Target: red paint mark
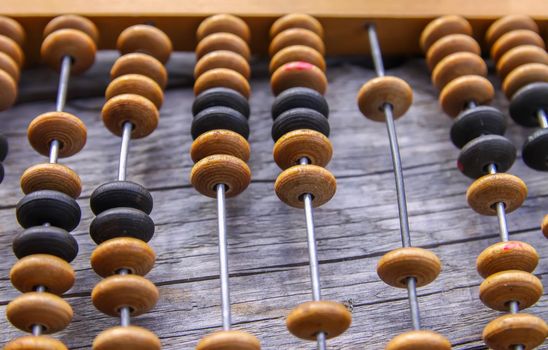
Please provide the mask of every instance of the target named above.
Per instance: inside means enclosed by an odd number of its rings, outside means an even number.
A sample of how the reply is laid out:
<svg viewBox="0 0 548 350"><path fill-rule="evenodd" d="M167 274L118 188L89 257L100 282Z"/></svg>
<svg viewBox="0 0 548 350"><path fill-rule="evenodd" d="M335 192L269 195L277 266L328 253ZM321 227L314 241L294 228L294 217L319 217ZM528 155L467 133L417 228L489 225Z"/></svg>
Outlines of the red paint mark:
<svg viewBox="0 0 548 350"><path fill-rule="evenodd" d="M463 171L464 168L462 163L458 161L457 162L457 167L462 173Z"/></svg>
<svg viewBox="0 0 548 350"><path fill-rule="evenodd" d="M315 66L307 62L301 61L294 61L296 62L291 62L284 65L284 70L287 71L292 71L296 70L300 71L305 70L310 70L314 69Z"/></svg>
<svg viewBox="0 0 548 350"><path fill-rule="evenodd" d="M503 249L504 251L516 249L521 247L521 243L517 242L508 242L508 243L504 245Z"/></svg>

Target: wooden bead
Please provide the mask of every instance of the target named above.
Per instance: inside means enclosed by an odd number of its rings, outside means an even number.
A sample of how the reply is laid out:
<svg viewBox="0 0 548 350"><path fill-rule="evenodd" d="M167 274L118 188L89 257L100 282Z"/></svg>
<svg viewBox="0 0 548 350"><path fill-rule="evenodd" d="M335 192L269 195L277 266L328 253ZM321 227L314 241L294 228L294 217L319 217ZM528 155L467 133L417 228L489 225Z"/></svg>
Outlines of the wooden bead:
<svg viewBox="0 0 548 350"><path fill-rule="evenodd" d="M247 79L250 79L251 69L246 59L242 56L234 52L225 50L216 50L202 56L195 65L194 74L195 80L207 71L217 68L225 68L233 70L239 73Z"/></svg>
<svg viewBox="0 0 548 350"><path fill-rule="evenodd" d="M0 69L0 111L4 110L8 108L14 104L17 97L17 84L15 80L6 72Z"/></svg>
<svg viewBox="0 0 548 350"><path fill-rule="evenodd" d="M451 350L451 343L443 336L438 333L428 330L415 330L413 331L409 331L398 335L390 340L390 342L386 345L385 350Z"/></svg>
<svg viewBox="0 0 548 350"><path fill-rule="evenodd" d="M533 19L528 16L524 15L516 14L508 15L501 18L492 23L488 29L485 36L488 46L492 46L500 37L509 32L516 30L524 29L539 33L539 29L537 25Z"/></svg>
<svg viewBox="0 0 548 350"><path fill-rule="evenodd" d="M488 215L493 216L497 215L496 207L496 203L503 202L505 206L506 213L510 213L518 208L523 204L528 192L526 184L518 177L510 174L502 173L484 175L473 182L468 189L466 195L469 206L481 215Z"/></svg>
<svg viewBox="0 0 548 350"><path fill-rule="evenodd" d="M298 61L287 63L281 66L272 74L271 81L271 87L273 92L276 96L287 89L295 87L306 87L317 91L323 95L326 91L328 82L324 72L318 67L307 62Z"/></svg>
<svg viewBox="0 0 548 350"><path fill-rule="evenodd" d="M357 100L358 106L363 115L372 120L381 122L385 121L384 108L384 104L390 104L392 108L394 120L404 115L411 105L413 100L413 93L411 88L408 83L397 77L385 76L372 79L365 83L360 89L358 93Z"/></svg>
<svg viewBox="0 0 548 350"><path fill-rule="evenodd" d="M148 244L139 239L130 237L120 237L107 240L99 245L92 253L90 259L93 270L102 277L107 277L115 274L122 269L126 269L132 274L144 276L151 270L154 265L156 258L156 254Z"/></svg>
<svg viewBox="0 0 548 350"><path fill-rule="evenodd" d="M496 66L500 76L503 80L512 71L519 66L530 63L540 63L548 66L548 55L545 50L537 46L531 45L521 45L509 50L501 57Z"/></svg>
<svg viewBox="0 0 548 350"><path fill-rule="evenodd" d="M58 257L46 254L31 254L17 261L10 270L10 278L11 282L15 288L24 293L33 291L38 286L44 286L48 292L58 295L61 295L67 291L73 286L75 278L75 274L73 269L69 263Z"/></svg>
<svg viewBox="0 0 548 350"><path fill-rule="evenodd" d="M491 56L496 63L506 52L507 52L513 48L524 45L532 45L537 46L544 49L545 47L542 37L538 34L532 31L528 30L516 30L505 34L502 36L495 42L490 51Z"/></svg>
<svg viewBox="0 0 548 350"><path fill-rule="evenodd" d="M251 92L251 88L246 78L235 70L224 68L215 68L204 73L197 78L194 85L194 93L196 96L208 89L218 87L226 87L237 91L249 100Z"/></svg>
<svg viewBox="0 0 548 350"><path fill-rule="evenodd" d="M20 69L16 62L8 55L2 52L0 52L0 70L1 70L5 71L8 75L12 77L15 82L18 82L20 77Z"/></svg>
<svg viewBox="0 0 548 350"><path fill-rule="evenodd" d="M6 36L16 42L19 46L23 46L25 42L26 36L25 32L22 26L16 21L8 17L0 16L0 35Z"/></svg>
<svg viewBox="0 0 548 350"><path fill-rule="evenodd" d="M407 288L407 278L412 277L416 278L416 286L421 287L431 283L439 274L441 270L441 263L438 257L433 253L425 249L414 247L406 247L393 250L385 254L379 261L377 265L377 272L380 278L386 283L391 286L399 288Z"/></svg>
<svg viewBox="0 0 548 350"><path fill-rule="evenodd" d="M160 86L155 81L148 77L140 74L127 74L114 79L108 86L105 93L105 96L107 100L111 99L112 97L124 94L135 94L144 97L153 102L156 107L160 109L163 103L163 92Z"/></svg>
<svg viewBox="0 0 548 350"><path fill-rule="evenodd" d="M137 316L147 312L155 306L159 298L159 293L157 287L151 282L143 277L136 275L114 275L106 278L99 282L93 289L91 294L92 302L97 309L105 314L115 317L119 316L121 307L129 307L132 316Z"/></svg>
<svg viewBox="0 0 548 350"><path fill-rule="evenodd" d="M316 66L324 72L326 71L326 65L324 57L316 50L310 47L302 45L293 45L287 47L280 50L271 58L269 66L269 70L271 74L275 72L279 67L287 63L299 61L306 62Z"/></svg>
<svg viewBox="0 0 548 350"><path fill-rule="evenodd" d="M482 338L487 346L495 350L506 350L511 349L516 345L523 345L525 350L531 350L542 344L548 335L548 326L544 320L538 317L524 313L517 314L509 314L498 317L487 324L483 331Z"/></svg>
<svg viewBox="0 0 548 350"><path fill-rule="evenodd" d="M469 22L464 17L453 15L448 15L446 16L440 17L430 22L423 30L420 37L420 45L423 52L427 52L433 43L446 36L453 34L464 34L472 37L473 30Z"/></svg>
<svg viewBox="0 0 548 350"><path fill-rule="evenodd" d="M299 160L304 157L308 159L310 164L325 167L331 159L333 151L331 143L327 137L321 133L317 131L309 129L299 129L285 134L280 138L276 142L273 149L273 156L275 161L280 168L284 170L295 165L299 164Z"/></svg>
<svg viewBox="0 0 548 350"><path fill-rule="evenodd" d="M545 215L541 224L541 230L546 238L548 238L548 214L546 215Z"/></svg>
<svg viewBox="0 0 548 350"><path fill-rule="evenodd" d="M504 80L502 85L502 89L508 99L511 99L516 92L523 87L531 83L538 82L548 82L548 65L540 63L529 63L520 66L511 71Z"/></svg>
<svg viewBox="0 0 548 350"><path fill-rule="evenodd" d="M123 123L130 121L133 125L131 136L134 139L142 138L147 136L155 130L159 121L159 112L153 103L145 97L133 94L123 94L114 97L108 100L103 107L102 112L102 118L107 129L117 136L121 136L123 131Z"/></svg>
<svg viewBox="0 0 548 350"><path fill-rule="evenodd" d="M172 51L172 44L170 39L164 32L157 28L149 25L144 25L140 24L129 27L122 31L119 36L116 44L117 48L122 54L126 54L138 52L147 54L155 58L164 64L168 61Z"/></svg>
<svg viewBox="0 0 548 350"><path fill-rule="evenodd" d="M0 51L6 54L12 58L16 62L19 67L22 67L24 60L24 54L21 48L15 41L8 37L0 34Z"/></svg>
<svg viewBox="0 0 548 350"><path fill-rule="evenodd" d="M294 28L300 28L309 30L313 32L319 36L323 38L324 32L323 28L320 22L315 18L307 14L299 13L292 13L284 16L276 20L270 29L270 38L273 38L277 35L283 31Z"/></svg>
<svg viewBox="0 0 548 350"><path fill-rule="evenodd" d="M93 342L92 347L93 350L161 350L161 343L159 338L153 333L145 328L134 326L116 326L118 327L113 327L99 333Z"/></svg>
<svg viewBox="0 0 548 350"><path fill-rule="evenodd" d="M111 81L112 80L126 74L140 74L148 77L155 81L163 90L167 83L167 71L163 64L155 58L149 55L142 53L131 53L122 56L117 59L113 65L110 72Z"/></svg>
<svg viewBox="0 0 548 350"><path fill-rule="evenodd" d="M487 76L487 66L481 56L467 52L458 52L445 57L439 62L432 72L432 81L435 87L440 90L452 80L458 77L468 75L472 75Z"/></svg>
<svg viewBox="0 0 548 350"><path fill-rule="evenodd" d="M478 256L476 264L478 273L484 278L501 271L512 270L519 270L527 272L532 272L537 266L539 259L538 253L532 246L524 242L516 241L509 241L505 242L499 242L488 247Z"/></svg>
<svg viewBox="0 0 548 350"><path fill-rule="evenodd" d="M351 314L344 305L333 301L313 301L303 303L299 305L291 311L286 320L286 325L289 331L298 338L309 340L315 340L318 333L322 332L326 334L326 339L334 338L345 332L351 324L352 318Z"/></svg>
<svg viewBox="0 0 548 350"><path fill-rule="evenodd" d="M541 281L531 273L517 270L506 270L490 275L481 283L479 291L480 298L484 304L492 309L500 311L509 311L509 302L514 301L518 302L519 309L523 310L535 304L539 300L543 293L543 287Z"/></svg>
<svg viewBox="0 0 548 350"><path fill-rule="evenodd" d="M230 155L218 154L206 157L197 162L193 167L190 174L190 181L197 191L206 196L213 198L217 198L216 186L220 184L225 184L225 195L227 198L236 196L245 190L248 186L251 180L251 172L247 164L239 158Z"/></svg>
<svg viewBox="0 0 548 350"><path fill-rule="evenodd" d="M251 35L248 25L240 18L230 14L217 14L204 19L200 24L196 32L197 40L200 41L207 36L211 34L224 32L233 34L241 38L246 42L249 43Z"/></svg>
<svg viewBox="0 0 548 350"><path fill-rule="evenodd" d="M74 29L60 29L48 35L42 43L41 49L40 53L43 61L55 70L60 71L63 56L69 56L72 58L71 71L72 74L78 74L82 73L91 67L95 61L96 45L92 38L81 31Z"/></svg>
<svg viewBox="0 0 548 350"><path fill-rule="evenodd" d="M6 315L9 321L16 327L24 331L30 332L33 325L41 325L43 329L42 334L48 334L57 332L66 328L72 319L73 313L71 306L64 300L58 296L47 292L31 292L20 295L9 303L6 309Z"/></svg>
<svg viewBox="0 0 548 350"><path fill-rule="evenodd" d="M32 166L24 171L20 179L20 183L23 193L28 194L32 192L43 190L52 190L62 192L76 199L80 195L82 188L82 184L79 176L75 171L64 165L56 163L43 163Z"/></svg>
<svg viewBox="0 0 548 350"><path fill-rule="evenodd" d="M63 29L73 29L78 30L88 35L95 43L97 45L99 41L99 32L97 28L94 23L90 20L84 17L77 15L68 14L55 17L48 23L44 29L43 36L44 38L55 31Z"/></svg>
<svg viewBox="0 0 548 350"><path fill-rule="evenodd" d="M495 93L492 85L489 80L483 77L475 75L468 75L454 79L445 86L441 92L439 98L440 104L445 113L454 118L463 110L468 102L473 101L480 105L488 104L493 98Z"/></svg>
<svg viewBox="0 0 548 350"><path fill-rule="evenodd" d="M238 330L230 330L228 331L218 331L207 335L201 339L196 346L196 350L261 350L260 342L256 337L249 333Z"/></svg>
<svg viewBox="0 0 548 350"><path fill-rule="evenodd" d="M334 195L336 191L336 180L332 173L322 167L315 165L295 165L283 171L277 178L274 186L277 196L285 203L290 206L297 208L304 208L303 194L312 194L312 207L318 207L328 202Z"/></svg>
<svg viewBox="0 0 548 350"><path fill-rule="evenodd" d="M49 112L40 115L32 120L27 129L27 137L32 147L39 153L45 156L49 156L49 151L50 145L53 140L57 140L60 142L59 153L59 157L63 158L71 156L79 152L84 147L87 137L87 130L84 123L77 117L71 114L64 112Z"/></svg>
<svg viewBox="0 0 548 350"><path fill-rule="evenodd" d="M68 348L60 341L50 337L46 336L24 336L13 340L6 344L3 349L6 350L68 350Z"/></svg>
<svg viewBox="0 0 548 350"><path fill-rule="evenodd" d="M246 162L249 160L250 154L250 146L246 139L237 133L229 130L217 129L202 134L194 140L191 146L190 154L192 159L195 163L206 157L218 154L230 155L238 158Z"/></svg>
<svg viewBox="0 0 548 350"><path fill-rule="evenodd" d="M195 51L198 60L207 54L215 51L224 50L234 52L242 56L245 60L249 61L251 54L250 50L246 42L241 38L236 35L229 33L214 33L216 34L211 34L202 39L198 44Z"/></svg>
<svg viewBox="0 0 548 350"><path fill-rule="evenodd" d="M429 69L433 70L435 67L442 59L451 54L461 52L468 52L477 55L481 55L481 48L475 39L468 35L462 34L451 34L441 38L431 45L426 55L426 59Z"/></svg>
<svg viewBox="0 0 548 350"><path fill-rule="evenodd" d="M317 34L307 29L299 28L291 28L283 31L276 35L272 40L269 47L269 53L271 57L273 56L281 50L287 47L295 45L303 45L314 49L322 55L325 55L325 46L321 37Z"/></svg>

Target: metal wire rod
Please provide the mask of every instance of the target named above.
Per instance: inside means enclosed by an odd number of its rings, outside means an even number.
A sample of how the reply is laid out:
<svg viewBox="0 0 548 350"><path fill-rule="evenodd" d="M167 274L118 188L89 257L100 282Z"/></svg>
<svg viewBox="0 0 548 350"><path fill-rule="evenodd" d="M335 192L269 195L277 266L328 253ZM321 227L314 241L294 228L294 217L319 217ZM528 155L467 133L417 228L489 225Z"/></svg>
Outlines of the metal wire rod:
<svg viewBox="0 0 548 350"><path fill-rule="evenodd" d="M125 122L123 125L122 141L120 150L120 154L118 174L118 181L126 181L127 163L131 134L133 127L132 122Z"/></svg>
<svg viewBox="0 0 548 350"><path fill-rule="evenodd" d="M130 307L122 307L120 310L120 325L124 327L130 326L130 317L131 311ZM129 270L125 269L121 269L116 272L120 275L127 275L129 274Z"/></svg>
<svg viewBox="0 0 548 350"><path fill-rule="evenodd" d="M506 242L509 240L509 235L508 230L505 210L505 206L503 202L499 202L495 204L496 208L499 225L499 230L501 241ZM497 174L497 168L495 164L490 164L487 169L490 174Z"/></svg>
<svg viewBox="0 0 548 350"><path fill-rule="evenodd" d="M65 106L67 92L68 88L68 84L70 75L70 71L72 60L70 56L64 56L61 63L61 67L60 76L57 93L56 104L56 112L62 112ZM49 158L49 162L53 164L57 163L58 159L59 150L61 146L59 140L54 140L50 143Z"/></svg>
<svg viewBox="0 0 548 350"><path fill-rule="evenodd" d="M39 336L42 334L43 330L43 326L38 324L34 324L31 329L33 336ZM46 288L43 286L37 286L35 290L37 292L42 293L46 291Z"/></svg>
<svg viewBox="0 0 548 350"><path fill-rule="evenodd" d="M220 184L216 186L217 196L218 220L219 255L221 288L221 300L222 314L223 330L230 330L232 322L231 318L230 295L229 281L228 258L227 236L226 229L225 193L226 189L224 184Z"/></svg>

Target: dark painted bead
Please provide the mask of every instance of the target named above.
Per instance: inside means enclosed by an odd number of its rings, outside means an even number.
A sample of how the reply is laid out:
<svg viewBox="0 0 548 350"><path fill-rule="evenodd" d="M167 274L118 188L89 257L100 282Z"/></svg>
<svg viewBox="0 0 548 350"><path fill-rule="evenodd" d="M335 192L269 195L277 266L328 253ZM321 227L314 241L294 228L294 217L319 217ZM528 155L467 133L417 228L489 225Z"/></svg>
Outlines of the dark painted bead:
<svg viewBox="0 0 548 350"><path fill-rule="evenodd" d="M465 110L459 114L452 127L450 135L453 143L456 147L461 148L470 141L482 135L494 134L497 135L504 135L506 128L506 123L503 115L498 109L487 106L479 106L474 108Z"/></svg>
<svg viewBox="0 0 548 350"><path fill-rule="evenodd" d="M0 162L4 161L7 155L8 151L9 148L7 139L4 135L0 134Z"/></svg>
<svg viewBox="0 0 548 350"><path fill-rule="evenodd" d="M225 107L211 107L202 111L192 119L191 134L194 139L206 132L217 129L227 129L235 132L247 139L249 135L249 128L247 120L241 113L231 108Z"/></svg>
<svg viewBox="0 0 548 350"><path fill-rule="evenodd" d="M506 172L514 163L516 156L516 150L514 146L509 140L502 136L496 135L483 135L467 143L462 149L459 155L457 165L460 171L467 176L476 179L488 173L487 168L489 164L495 164L497 168L497 172Z"/></svg>
<svg viewBox="0 0 548 350"><path fill-rule="evenodd" d="M548 129L541 129L536 131L531 135L528 138L524 144L522 150L522 158L526 165L533 169L543 171L548 171Z"/></svg>
<svg viewBox="0 0 548 350"><path fill-rule="evenodd" d="M211 107L229 107L241 113L244 117L249 118L250 112L249 104L246 98L237 91L229 88L219 87L208 89L198 95L195 99L192 108L193 115L195 116L204 110Z"/></svg>
<svg viewBox="0 0 548 350"><path fill-rule="evenodd" d="M540 126L539 125L537 114L540 109L543 109L548 114L548 82L539 82L535 83L529 84L519 90L513 96L511 101L509 110L512 118L515 122L523 126L530 127Z"/></svg>
<svg viewBox="0 0 548 350"><path fill-rule="evenodd" d="M148 214L152 211L153 205L153 200L151 195L148 190L139 184L128 181L114 181L103 184L95 189L90 198L90 207L94 214L97 215L106 210L119 207L128 207L138 209Z"/></svg>
<svg viewBox="0 0 548 350"><path fill-rule="evenodd" d="M98 244L110 239L118 237L132 237L147 242L152 238L155 228L154 223L148 215L142 211L132 208L120 207L106 210L97 215L90 225L90 235L94 242Z"/></svg>
<svg viewBox="0 0 548 350"><path fill-rule="evenodd" d="M54 226L46 226L42 225L29 228L20 233L14 238L13 245L13 250L16 257L20 259L26 256L34 254L48 254L53 255L70 262L77 256L78 250L78 244L74 237L65 230Z"/></svg>
<svg viewBox="0 0 548 350"><path fill-rule="evenodd" d="M296 87L285 90L277 96L273 103L271 111L273 120L274 120L283 113L291 109L298 108L307 108L312 109L322 114L327 118L329 114L329 107L324 96L315 90L303 87Z"/></svg>
<svg viewBox="0 0 548 350"><path fill-rule="evenodd" d="M80 221L81 215L80 207L73 198L61 192L49 190L41 190L28 194L22 198L17 205L16 210L17 219L20 225L25 228L42 225L48 223L53 226L60 227L70 232L77 227Z"/></svg>
<svg viewBox="0 0 548 350"><path fill-rule="evenodd" d="M2 163L0 161L0 184L3 180L4 176L4 168Z"/></svg>
<svg viewBox="0 0 548 350"><path fill-rule="evenodd" d="M287 111L280 115L274 122L272 128L272 137L274 141L277 141L280 137L289 132L300 129L309 129L317 131L328 137L330 132L329 124L327 118L320 113L312 109L304 108L296 108Z"/></svg>

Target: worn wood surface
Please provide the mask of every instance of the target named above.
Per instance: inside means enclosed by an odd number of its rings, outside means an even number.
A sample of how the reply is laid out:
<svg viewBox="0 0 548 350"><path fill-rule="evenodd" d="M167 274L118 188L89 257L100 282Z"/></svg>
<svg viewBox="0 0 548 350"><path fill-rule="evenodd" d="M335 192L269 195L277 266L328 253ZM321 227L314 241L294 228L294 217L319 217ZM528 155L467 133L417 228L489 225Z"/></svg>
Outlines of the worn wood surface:
<svg viewBox="0 0 548 350"><path fill-rule="evenodd" d="M394 183L385 125L367 120L360 115L355 102L356 93L363 82L373 77L373 70L333 59L328 70L330 86L327 96L331 109L332 142L336 153L329 167L338 178L338 191L333 201L315 211L323 298L345 303L353 308L353 324L345 334L329 342L329 349L381 349L394 336L411 328L406 291L387 286L379 280L375 270L378 259L386 252L400 246ZM135 324L149 328L160 336L164 349L192 349L201 337L220 328L220 318L215 201L200 195L190 186L188 176L192 163L189 155L192 91L190 87L192 59L180 54L170 62L171 80L158 128L150 137L133 142L130 152L128 178L150 188L156 203L152 215L156 225L156 234L150 243L158 255L157 264L148 277L159 286L161 297L158 305L148 314L132 319ZM413 244L433 250L443 261L443 272L433 284L419 290L423 326L446 335L456 349L484 349L480 333L485 324L500 314L487 308L478 299L478 289L481 279L475 270L475 258L485 248L499 239L496 218L478 216L466 204L464 193L471 180L460 174L455 165L458 151L449 141L448 132L452 121L441 112L423 60L413 60L388 71L409 81L414 88L415 100L410 112L397 123L407 189ZM273 193L273 183L279 171L272 159L271 121L269 108L272 101L265 62L255 62L254 69L250 142L252 147L250 166L253 172L253 182L245 193L227 201L232 299L235 328L248 330L259 337L264 349L314 349L314 344L301 341L288 334L284 320L291 308L311 298L303 211L287 207ZM84 188L80 203L83 212L81 225L73 232L80 245L80 252L73 265L77 271L76 285L64 297L74 307L75 315L72 324L57 336L72 349L89 349L95 334L119 321L99 313L91 304L90 291L100 278L90 269L89 256L95 246L87 233L92 216L88 202L91 191L100 184L115 179L120 141L103 128L100 116L108 69L114 58L114 54L103 54L101 62L85 75L72 80L67 111L77 114L88 125L88 143L82 152L65 161L82 176ZM46 160L31 149L25 135L26 126L36 115L54 108L55 74L45 69L24 72L21 87L21 103L0 115L1 129L8 136L11 149L5 164L7 175L0 187L0 313L4 315L7 303L19 294L9 283L8 272L15 259L11 251L11 240L21 229L16 223L14 207L22 195L18 185L18 177L28 166ZM518 159L511 172L523 178L529 188L529 196L523 207L508 216L511 238L534 244L542 257L535 272L545 283L548 272L548 246L539 229L541 217L548 211L548 179L546 173L531 171ZM0 324L0 344L22 334L2 317ZM508 137L519 146L530 132L510 122ZM548 320L548 298L544 297L529 311ZM494 105L506 109L507 103L500 92ZM500 87L500 80L492 76L494 84Z"/></svg>

